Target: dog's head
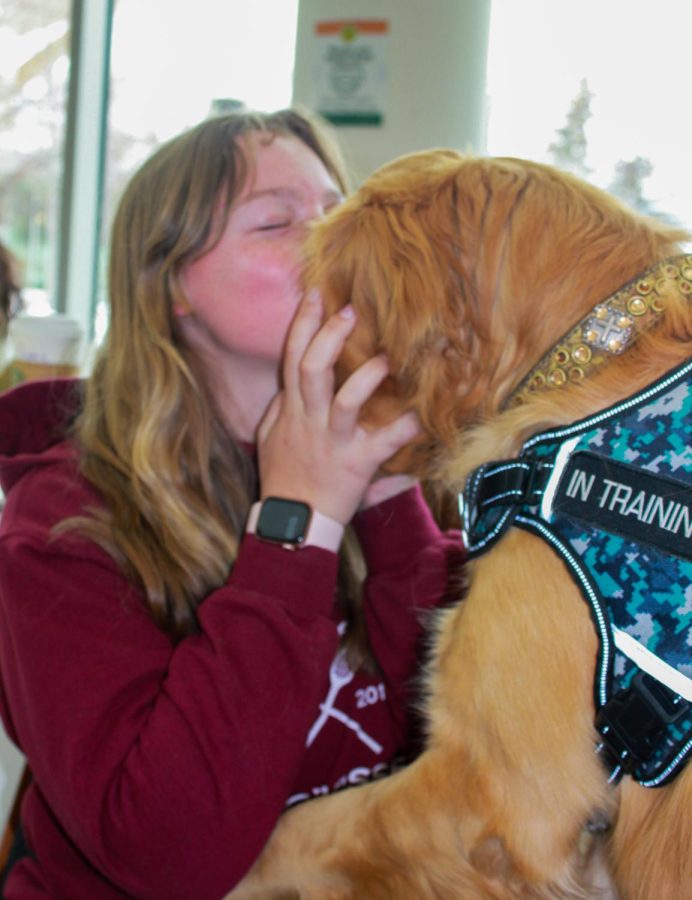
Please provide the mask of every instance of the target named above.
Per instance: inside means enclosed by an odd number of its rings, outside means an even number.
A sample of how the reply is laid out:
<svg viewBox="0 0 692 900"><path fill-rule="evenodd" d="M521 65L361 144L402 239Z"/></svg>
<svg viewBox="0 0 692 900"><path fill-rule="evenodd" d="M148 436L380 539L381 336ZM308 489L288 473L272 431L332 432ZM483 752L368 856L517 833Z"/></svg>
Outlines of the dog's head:
<svg viewBox="0 0 692 900"><path fill-rule="evenodd" d="M453 444L458 431L497 412L528 371L558 339L600 301L651 264L677 252L685 234L631 212L602 191L551 167L514 159L471 158L450 150L432 150L403 157L375 172L352 197L314 229L308 244L307 283L319 285L329 314L350 301L357 311L357 325L338 365L337 376L343 378L374 353L385 353L392 373L365 409L364 421L383 422L410 408L418 414L424 433L417 447L408 447L393 459L389 471L406 470L428 477L435 459Z"/></svg>

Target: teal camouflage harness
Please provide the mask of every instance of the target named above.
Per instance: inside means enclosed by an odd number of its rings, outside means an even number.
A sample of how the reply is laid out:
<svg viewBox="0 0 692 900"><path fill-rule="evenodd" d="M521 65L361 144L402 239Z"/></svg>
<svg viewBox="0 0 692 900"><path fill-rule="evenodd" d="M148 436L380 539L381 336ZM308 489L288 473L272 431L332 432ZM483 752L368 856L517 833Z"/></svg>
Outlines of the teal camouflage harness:
<svg viewBox="0 0 692 900"><path fill-rule="evenodd" d="M525 442L517 459L485 464L469 475L460 503L465 540L471 557L484 553L512 525L533 533L547 541L564 561L588 604L599 642L594 687L599 750L614 782L627 773L644 786L660 786L673 779L689 759L692 749L692 363L688 361L649 387L603 411L571 425L539 433Z"/></svg>

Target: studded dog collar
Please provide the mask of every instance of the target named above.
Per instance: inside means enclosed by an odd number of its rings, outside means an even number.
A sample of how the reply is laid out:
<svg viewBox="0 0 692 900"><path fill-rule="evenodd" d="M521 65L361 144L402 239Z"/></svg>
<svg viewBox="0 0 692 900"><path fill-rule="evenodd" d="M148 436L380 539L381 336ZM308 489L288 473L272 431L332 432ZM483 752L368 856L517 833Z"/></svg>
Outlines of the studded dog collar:
<svg viewBox="0 0 692 900"><path fill-rule="evenodd" d="M676 294L692 299L692 255L680 255L660 262L629 282L597 306L558 341L554 348L545 355L520 383L507 402L508 407L524 403L534 392L547 388L559 388L566 384L577 382L615 355L621 354L636 340L637 336L655 326L665 311L666 298Z"/></svg>
<svg viewBox="0 0 692 900"><path fill-rule="evenodd" d="M603 411L566 427L539 433L526 441L516 459L485 464L470 475L459 501L465 539L470 557L478 556L494 544L511 525L541 536L561 556L588 604L600 645L593 686L599 747L614 782L627 773L649 788L664 784L679 772L692 754L692 361L688 361L649 387Z"/></svg>

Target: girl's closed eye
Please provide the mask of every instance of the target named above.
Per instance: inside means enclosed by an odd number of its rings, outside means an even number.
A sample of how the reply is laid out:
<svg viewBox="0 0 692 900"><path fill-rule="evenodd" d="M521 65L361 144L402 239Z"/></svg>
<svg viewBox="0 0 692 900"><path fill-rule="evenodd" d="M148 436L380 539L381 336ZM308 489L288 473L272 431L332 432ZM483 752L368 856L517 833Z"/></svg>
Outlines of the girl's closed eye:
<svg viewBox="0 0 692 900"><path fill-rule="evenodd" d="M276 230L289 227L293 224L292 220L289 217L284 218L258 225L255 230L260 231L267 231Z"/></svg>
<svg viewBox="0 0 692 900"><path fill-rule="evenodd" d="M263 196L250 199L240 206L237 213L237 220L240 227L256 233L276 231L290 227L294 223L296 216L290 204L274 196Z"/></svg>

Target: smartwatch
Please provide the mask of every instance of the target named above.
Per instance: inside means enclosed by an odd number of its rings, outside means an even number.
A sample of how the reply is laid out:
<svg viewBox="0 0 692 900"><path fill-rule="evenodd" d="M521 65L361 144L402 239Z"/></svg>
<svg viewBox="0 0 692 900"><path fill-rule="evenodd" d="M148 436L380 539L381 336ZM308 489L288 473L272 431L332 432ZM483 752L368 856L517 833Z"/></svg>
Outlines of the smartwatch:
<svg viewBox="0 0 692 900"><path fill-rule="evenodd" d="M287 549L294 550L310 546L315 546L335 552L339 550L345 527L340 523L314 510L307 504L300 501L275 497L268 497L262 501L252 504L250 511L246 531L265 541L276 543Z"/></svg>

